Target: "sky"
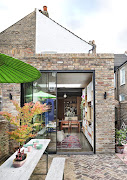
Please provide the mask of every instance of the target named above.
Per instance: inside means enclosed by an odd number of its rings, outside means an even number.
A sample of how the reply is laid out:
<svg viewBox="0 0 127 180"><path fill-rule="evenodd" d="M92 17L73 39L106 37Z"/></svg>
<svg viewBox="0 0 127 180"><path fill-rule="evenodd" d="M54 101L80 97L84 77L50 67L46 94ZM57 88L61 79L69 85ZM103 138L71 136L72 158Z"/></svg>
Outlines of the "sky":
<svg viewBox="0 0 127 180"><path fill-rule="evenodd" d="M42 9L43 11L43 6L48 6L48 11L50 18L51 18L63 26L77 35L83 39L88 42L94 39L97 46L97 53L107 53L124 54L127 49L127 15L126 11L127 7L127 0L0 0L0 21L1 23L0 28L0 32L1 32L25 16L35 10L35 8Z"/></svg>

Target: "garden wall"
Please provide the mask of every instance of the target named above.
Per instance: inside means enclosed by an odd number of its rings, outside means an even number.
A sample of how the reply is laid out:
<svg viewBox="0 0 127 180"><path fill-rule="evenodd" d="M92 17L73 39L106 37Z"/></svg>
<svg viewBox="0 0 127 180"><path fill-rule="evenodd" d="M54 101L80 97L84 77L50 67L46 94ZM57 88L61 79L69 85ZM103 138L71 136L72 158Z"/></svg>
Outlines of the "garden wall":
<svg viewBox="0 0 127 180"><path fill-rule="evenodd" d="M1 160L7 156L9 155L9 138L7 133L5 132L9 130L8 123L8 121L4 120L0 120L0 160Z"/></svg>

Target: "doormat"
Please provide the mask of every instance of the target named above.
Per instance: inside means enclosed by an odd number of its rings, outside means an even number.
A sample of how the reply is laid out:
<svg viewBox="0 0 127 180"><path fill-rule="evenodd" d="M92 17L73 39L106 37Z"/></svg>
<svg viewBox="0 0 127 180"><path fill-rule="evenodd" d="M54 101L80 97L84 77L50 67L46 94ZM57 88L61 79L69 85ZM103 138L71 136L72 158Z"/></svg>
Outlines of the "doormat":
<svg viewBox="0 0 127 180"><path fill-rule="evenodd" d="M61 143L59 141L57 144L57 149L81 149L81 145L79 140L77 136L70 135L66 137Z"/></svg>

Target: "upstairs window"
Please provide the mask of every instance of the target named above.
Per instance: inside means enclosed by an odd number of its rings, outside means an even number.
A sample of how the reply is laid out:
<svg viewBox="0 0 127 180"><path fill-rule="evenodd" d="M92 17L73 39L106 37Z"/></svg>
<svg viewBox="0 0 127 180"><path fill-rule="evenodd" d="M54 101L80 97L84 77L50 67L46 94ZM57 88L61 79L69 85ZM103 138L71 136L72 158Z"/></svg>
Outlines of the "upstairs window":
<svg viewBox="0 0 127 180"><path fill-rule="evenodd" d="M120 85L124 85L125 83L125 68L124 67L120 69Z"/></svg>
<svg viewBox="0 0 127 180"><path fill-rule="evenodd" d="M119 97L119 101L125 101L125 95L124 94L120 94Z"/></svg>

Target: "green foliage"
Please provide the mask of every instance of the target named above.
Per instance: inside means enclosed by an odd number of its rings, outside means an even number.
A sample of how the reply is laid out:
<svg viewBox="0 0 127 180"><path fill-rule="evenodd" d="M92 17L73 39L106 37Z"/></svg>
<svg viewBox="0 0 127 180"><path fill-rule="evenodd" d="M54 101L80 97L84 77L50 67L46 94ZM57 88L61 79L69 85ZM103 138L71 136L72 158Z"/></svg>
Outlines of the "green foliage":
<svg viewBox="0 0 127 180"><path fill-rule="evenodd" d="M40 114L47 111L48 110L48 106L45 104L40 104L40 102L36 102L35 104L31 102L29 103L25 103L23 107L20 107L16 101L12 101L12 102L16 109L18 113L16 116L14 116L10 113L6 112L0 112L1 115L12 124L15 125L15 129L10 132L6 132L10 135L10 138L15 140L16 141L20 143L20 145L24 145L23 144L29 137L33 137L36 135L34 134L33 133L33 125L31 124L32 120L32 119L35 115Z"/></svg>
<svg viewBox="0 0 127 180"><path fill-rule="evenodd" d="M33 129L34 131L33 132L35 133L39 131L43 128L45 123L44 118L45 120L45 115L43 114L38 114L34 116L33 121Z"/></svg>
<svg viewBox="0 0 127 180"><path fill-rule="evenodd" d="M121 129L120 130L116 129L115 134L116 142L118 146L123 146L121 145L126 144L126 136L127 130Z"/></svg>

